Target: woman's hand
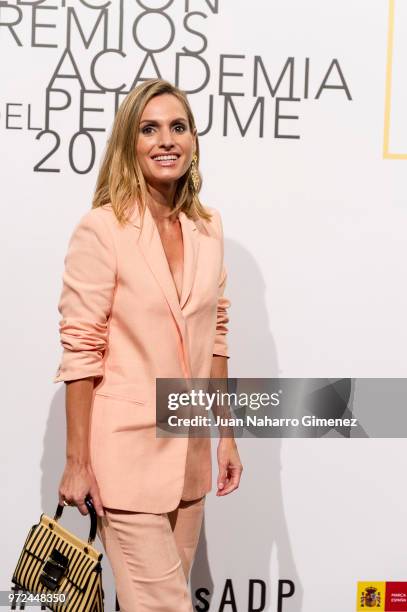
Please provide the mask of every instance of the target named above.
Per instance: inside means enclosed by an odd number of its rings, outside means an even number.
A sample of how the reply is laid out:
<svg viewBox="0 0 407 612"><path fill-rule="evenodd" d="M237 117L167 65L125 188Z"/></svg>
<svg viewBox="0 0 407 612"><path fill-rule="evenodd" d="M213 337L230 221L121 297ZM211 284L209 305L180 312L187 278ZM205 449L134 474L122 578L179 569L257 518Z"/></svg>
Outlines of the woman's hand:
<svg viewBox="0 0 407 612"><path fill-rule="evenodd" d="M220 438L217 450L217 456L219 471L217 483L218 489L216 495L219 496L223 496L228 494L238 488L243 468L240 459L235 440L232 438Z"/></svg>
<svg viewBox="0 0 407 612"><path fill-rule="evenodd" d="M88 509L84 502L86 495L89 494L98 516L104 516L103 506L101 500L98 486L94 475L90 465L86 464L77 463L68 459L65 468L59 487L59 504L62 505L65 499L69 504L77 506L81 514L85 515L88 514Z"/></svg>

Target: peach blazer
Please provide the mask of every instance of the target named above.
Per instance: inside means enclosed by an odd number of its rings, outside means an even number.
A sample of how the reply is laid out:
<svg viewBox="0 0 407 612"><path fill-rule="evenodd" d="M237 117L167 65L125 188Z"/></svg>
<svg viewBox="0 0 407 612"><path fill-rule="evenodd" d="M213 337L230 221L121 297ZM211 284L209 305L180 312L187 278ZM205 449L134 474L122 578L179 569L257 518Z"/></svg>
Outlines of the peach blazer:
<svg viewBox="0 0 407 612"><path fill-rule="evenodd" d="M80 220L71 237L64 263L63 285L58 307L61 317L59 328L63 353L54 382L74 380L92 376L96 377L92 403L89 441L91 462L104 506L132 511L162 513L176 508L181 499L189 500L198 498L210 491L212 484L211 447L209 438L156 438L155 392L156 378L209 378L213 354L229 357L227 342L229 301L224 295L226 272L223 259L223 234L221 217L217 210L206 207L213 216L211 221L190 219L182 211L179 217L183 234L184 256L182 295L179 299L157 227L147 206L142 227L137 205L124 228L119 225L110 203L87 212Z"/></svg>

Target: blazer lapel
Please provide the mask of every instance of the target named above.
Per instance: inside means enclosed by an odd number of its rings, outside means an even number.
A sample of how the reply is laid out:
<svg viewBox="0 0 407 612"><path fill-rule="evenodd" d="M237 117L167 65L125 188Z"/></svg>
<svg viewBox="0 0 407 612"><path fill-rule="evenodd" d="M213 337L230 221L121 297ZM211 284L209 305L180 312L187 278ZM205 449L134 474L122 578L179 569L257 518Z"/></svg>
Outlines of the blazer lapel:
<svg viewBox="0 0 407 612"><path fill-rule="evenodd" d="M142 228L140 216L137 205L129 218L130 223L141 229L138 241L140 249L146 261L163 292L166 300L180 331L182 337L186 346L186 327L182 312L182 308L185 304L190 294L195 274L199 244L199 232L194 221L188 218L185 213L180 212L180 221L183 233L184 253L183 278L181 297L179 301L173 278L165 253L158 230L148 207L146 207Z"/></svg>
<svg viewBox="0 0 407 612"><path fill-rule="evenodd" d="M188 218L182 210L179 215L181 226L182 226L184 247L184 258L183 275L182 290L180 304L181 310L185 305L190 295L195 275L199 249L199 232L195 223L192 219Z"/></svg>

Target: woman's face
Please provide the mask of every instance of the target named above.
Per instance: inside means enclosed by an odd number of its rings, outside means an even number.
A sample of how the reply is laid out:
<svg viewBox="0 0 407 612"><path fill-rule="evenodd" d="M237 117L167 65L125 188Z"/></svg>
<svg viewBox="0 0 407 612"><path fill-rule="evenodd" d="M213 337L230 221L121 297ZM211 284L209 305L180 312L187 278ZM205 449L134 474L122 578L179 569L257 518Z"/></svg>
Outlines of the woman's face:
<svg viewBox="0 0 407 612"><path fill-rule="evenodd" d="M141 116L136 151L138 161L146 181L151 185L167 184L175 182L187 171L191 163L192 157L195 152L196 129L194 135L190 130L186 113L182 104L177 97L171 94L161 94L151 99L147 104Z"/></svg>

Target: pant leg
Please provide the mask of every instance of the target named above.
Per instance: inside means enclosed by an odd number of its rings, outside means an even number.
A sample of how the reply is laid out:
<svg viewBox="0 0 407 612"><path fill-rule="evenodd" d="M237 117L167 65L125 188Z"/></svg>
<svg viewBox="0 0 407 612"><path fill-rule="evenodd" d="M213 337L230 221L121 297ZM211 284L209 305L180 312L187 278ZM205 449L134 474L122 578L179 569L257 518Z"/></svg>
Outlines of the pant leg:
<svg viewBox="0 0 407 612"><path fill-rule="evenodd" d="M192 602L174 537L167 514L156 514L132 512L105 508L106 516L98 519L98 532L111 565L115 580L116 589L121 612L192 612Z"/></svg>
<svg viewBox="0 0 407 612"><path fill-rule="evenodd" d="M189 575L198 542L202 524L206 496L196 500L188 501L181 500L179 506L174 510L168 513L168 517L173 531L177 548L182 564L185 577L189 582Z"/></svg>

